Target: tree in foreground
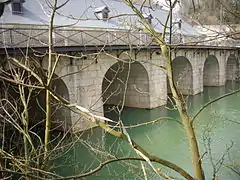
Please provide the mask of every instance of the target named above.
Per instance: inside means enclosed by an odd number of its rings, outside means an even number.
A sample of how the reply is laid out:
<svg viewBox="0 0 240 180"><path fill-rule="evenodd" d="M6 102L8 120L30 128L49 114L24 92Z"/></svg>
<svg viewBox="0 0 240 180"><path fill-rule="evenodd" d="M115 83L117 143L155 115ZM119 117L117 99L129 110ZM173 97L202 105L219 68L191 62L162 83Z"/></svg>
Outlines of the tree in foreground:
<svg viewBox="0 0 240 180"><path fill-rule="evenodd" d="M202 162L202 155L199 148L199 143L194 126L194 122L201 112L210 105L221 99L239 92L239 90L226 94L211 101L205 105L193 116L189 114L187 104L183 96L177 87L177 83L174 78L171 54L173 45L166 42L167 37L168 22L171 18L171 10L168 15L164 26L164 30L160 35L146 18L142 12L142 6L137 6L130 0L122 1L131 9L134 16L137 20L138 24L129 24L134 28L138 27L145 33L151 36L158 46L165 61L165 67L158 64L155 65L166 72L174 107L178 110L188 143L192 161L193 174L189 173L181 167L172 162L152 154L139 145L128 133L127 126L125 126L121 118L122 113L126 96L129 76L131 71L132 59L127 62L124 59L118 58L120 67L127 65L128 69L121 91L123 95L121 101L117 107L117 111L119 116L118 121L94 114L91 110L69 101L69 98L63 96L58 88L57 77L55 77L56 68L62 56L67 56L78 59L86 56L84 54L73 56L54 52L54 42L53 38L56 27L54 25L54 18L56 14L61 13L60 9L67 5L72 0L67 0L61 4L56 0L52 1L47 1L51 10L51 14L49 23L48 46L47 54L37 53L33 56L28 54L22 57L8 57L7 62L1 70L1 91L1 112L2 146L0 150L1 156L0 162L1 168L1 176L6 179L16 178L35 179L74 179L86 177L96 174L106 166L113 163L118 162L130 168L140 169L142 173L142 177L146 179L152 176L167 179L178 179L156 167L156 163L161 165L178 173L182 178L202 180L209 177L205 177ZM110 153L99 147L95 147L90 141L81 139L82 133L76 134L71 133L74 126L61 129L65 125L58 122L58 115L65 116L58 111L60 108L64 112L72 111L77 114L81 118L85 118L86 121L90 121L100 128L106 133L116 137L128 143L131 148L135 152L134 156L127 156L118 157L115 153ZM103 157L97 160L101 163L95 168L90 167L86 170L79 173L75 173L71 176L64 177L54 172L53 161L64 155L70 149L80 141L91 152ZM217 179L217 175L225 157L225 153L220 162L215 164L213 158L211 161L214 169L212 179ZM42 69L39 59L47 57L47 66L46 71ZM208 148L211 156L210 140L207 135L205 139L206 145L206 149ZM94 58L104 52L91 53L86 55L92 57L95 62ZM32 113L32 109L36 108L41 111L40 115ZM170 0L170 10L178 2ZM54 124L60 127L61 132L54 130ZM155 122L155 121L135 125L142 126ZM120 74L121 68L112 70ZM152 2L147 2L149 6ZM124 22L129 25L128 21Z"/></svg>

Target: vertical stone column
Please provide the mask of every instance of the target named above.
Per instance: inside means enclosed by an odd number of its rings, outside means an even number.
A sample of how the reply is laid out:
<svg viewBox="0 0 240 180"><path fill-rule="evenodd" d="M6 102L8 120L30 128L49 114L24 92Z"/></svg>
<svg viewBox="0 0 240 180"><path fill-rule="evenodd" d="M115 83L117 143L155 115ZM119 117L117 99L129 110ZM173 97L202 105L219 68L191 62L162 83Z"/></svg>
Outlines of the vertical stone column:
<svg viewBox="0 0 240 180"><path fill-rule="evenodd" d="M77 77L78 67L75 60L71 60L68 58L63 58L59 61L59 65L60 64L56 70L56 74L57 73L59 77L62 77L62 79L65 83L68 89L69 95L69 100L71 104L75 104L74 103L78 104L77 89L78 84L77 83ZM75 113L71 111L71 116L69 126L73 127L73 131L77 131L85 129L83 125L84 123L83 119L82 121L80 115Z"/></svg>
<svg viewBox="0 0 240 180"><path fill-rule="evenodd" d="M71 103L75 103L86 108L94 113L99 115L103 115L103 108L101 96L101 90L103 74L101 71L101 67L103 66L99 61L90 57L86 59L71 59L71 63L67 64L65 69L61 69L61 74L68 75L63 78L66 84L68 84L69 94ZM92 123L92 122L82 117L78 114L73 113L72 111L71 115L72 125L74 125L74 131L80 131L88 129L96 125Z"/></svg>
<svg viewBox="0 0 240 180"><path fill-rule="evenodd" d="M193 79L192 95L193 95L203 92L203 74L202 69L203 59L205 59L201 57L201 53L199 52L193 52L192 56L188 58L192 65L192 69L193 73L192 74L193 76L192 81Z"/></svg>
<svg viewBox="0 0 240 180"><path fill-rule="evenodd" d="M101 72L101 69L102 65L99 58L96 61L90 58L90 59L77 60L76 64L78 72L75 76L76 80L76 88L77 100L78 104L88 109L96 114L101 115L103 115L103 109L101 95L102 91L101 93L102 84L101 84L103 76Z"/></svg>
<svg viewBox="0 0 240 180"><path fill-rule="evenodd" d="M150 103L150 109L165 105L167 102L167 80L166 71L159 67L156 66L165 66L165 62L164 57L161 56L153 52L151 56L149 52L146 52L145 55L145 59L149 62L144 64L148 72L149 78L149 83ZM141 55L141 59L143 56L144 55Z"/></svg>
<svg viewBox="0 0 240 180"><path fill-rule="evenodd" d="M219 84L217 85L221 86L225 85L226 79L226 64L227 58L226 53L222 53L220 50L216 50L215 53L216 58L218 59L219 67Z"/></svg>

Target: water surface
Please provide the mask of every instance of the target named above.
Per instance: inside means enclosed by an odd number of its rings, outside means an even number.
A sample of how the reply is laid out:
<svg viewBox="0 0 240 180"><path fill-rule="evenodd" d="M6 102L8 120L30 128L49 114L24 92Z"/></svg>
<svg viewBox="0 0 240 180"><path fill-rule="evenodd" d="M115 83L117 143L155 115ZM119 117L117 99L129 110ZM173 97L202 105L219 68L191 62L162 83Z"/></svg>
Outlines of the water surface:
<svg viewBox="0 0 240 180"><path fill-rule="evenodd" d="M240 164L240 140L239 136L240 120L240 94L236 94L220 100L206 108L196 119L194 125L196 130L203 161L203 166L207 179L211 179L213 171L212 165L218 163L216 167L220 167L217 174L219 179L236 180L240 178L228 168L229 164ZM121 117L126 126L147 122L162 117L162 119L152 124L134 128L129 128L128 131L132 139L150 153L173 162L183 168L188 172L193 174L191 163L191 158L186 137L177 111L173 109L172 105L169 101L167 106L153 109L151 110L131 108L125 108ZM66 168L58 168L57 171L64 175L74 174L93 169L104 159L111 156L136 156L128 143L107 134L101 137L103 132L99 131L94 133L95 138L92 137L92 144L84 143L77 143L68 154L68 158L73 165ZM92 176L87 177L86 179L144 179L143 173L140 162L127 161L127 163L114 163L104 168L98 173ZM186 97L186 101L188 105L188 111L191 115L195 114L202 105L211 100L227 92L231 92L235 89L239 88L239 85L229 81L225 87L205 87L203 93L193 96ZM157 164L153 164L165 173L177 177L181 176ZM143 164L147 170L149 179L158 179L147 164ZM107 116L117 120L118 118L115 113L111 112L106 114ZM224 156L224 161L218 161ZM104 108L109 109L109 105ZM226 150L231 146L230 150ZM88 151L89 147L92 151ZM210 154L209 148L211 151L211 157ZM212 163L210 160L212 157Z"/></svg>

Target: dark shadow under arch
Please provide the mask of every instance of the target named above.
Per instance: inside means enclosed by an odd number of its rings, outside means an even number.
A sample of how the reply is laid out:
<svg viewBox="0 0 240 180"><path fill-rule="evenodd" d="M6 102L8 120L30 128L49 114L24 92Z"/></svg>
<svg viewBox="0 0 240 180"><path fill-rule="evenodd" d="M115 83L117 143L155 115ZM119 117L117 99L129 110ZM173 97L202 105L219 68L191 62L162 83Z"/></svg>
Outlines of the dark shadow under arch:
<svg viewBox="0 0 240 180"><path fill-rule="evenodd" d="M205 61L204 63L203 72L203 85L206 86L219 86L219 63L217 57L213 55L209 55Z"/></svg>
<svg viewBox="0 0 240 180"><path fill-rule="evenodd" d="M176 86L183 95L192 95L193 93L193 73L192 66L190 62L186 57L182 56L177 56L179 57L174 58L172 62L173 75L173 79L175 83ZM168 92L170 93L169 86L168 88Z"/></svg>
<svg viewBox="0 0 240 180"><path fill-rule="evenodd" d="M45 114L46 104L45 89L35 89L29 90L29 88L25 86L24 90L26 99L30 93L31 94L28 107L29 121L29 127L35 129L34 132L39 131L41 132L45 125ZM71 126L71 114L70 110L65 107L60 103L53 98L51 102L52 108L52 124L51 128L54 130L67 131ZM19 89L18 85L10 83L8 81L0 80L0 99L6 98L8 101L16 106L19 112L21 112L23 108L19 93ZM51 89L57 94L62 97L69 100L69 92L67 87L63 80L59 78L54 73L53 80L51 85ZM17 69L12 69L8 71L8 75L3 75L8 78L13 79L13 75L11 75L14 71L19 73L18 74L23 77L23 81L27 84L37 85L37 82L35 78L25 71L15 68ZM16 116L16 121L20 121L19 117ZM40 72L45 72L44 70Z"/></svg>
<svg viewBox="0 0 240 180"><path fill-rule="evenodd" d="M234 81L239 80L239 64L236 56L232 55L230 55L227 60L226 69L226 80L229 80Z"/></svg>
<svg viewBox="0 0 240 180"><path fill-rule="evenodd" d="M138 62L129 63L117 62L110 67L106 73L103 80L102 87L102 100L105 105L109 104L113 105L122 106L141 108L150 108L149 82L148 74L144 66ZM125 87L126 89L126 95L125 92ZM125 96L125 101L123 100Z"/></svg>
<svg viewBox="0 0 240 180"><path fill-rule="evenodd" d="M1 141L1 145L6 151L18 156L23 154L25 151L25 145L22 131L18 129L26 129L37 151L41 154L42 148L44 148L45 124L46 115L45 114L45 90L23 86L4 80L4 78L14 81L17 80L23 84L39 86L39 82L33 77L31 73L9 62L1 67L0 90L0 140L4 135L4 141ZM50 147L56 142L57 138L62 138L66 131L71 132L68 128L71 126L71 114L70 110L63 106L63 105L52 98L51 105L52 103L52 108L50 134ZM51 89L59 95L69 100L69 92L67 87L63 80L59 78L54 73ZM33 71L41 77L43 81L46 81L46 73L36 61L32 61L29 59L19 58L18 60L28 66ZM24 109L24 104L21 99L20 93L24 94L23 99L28 102L26 113L23 113ZM17 128L13 124L17 124L21 128ZM29 150L32 150L29 146Z"/></svg>

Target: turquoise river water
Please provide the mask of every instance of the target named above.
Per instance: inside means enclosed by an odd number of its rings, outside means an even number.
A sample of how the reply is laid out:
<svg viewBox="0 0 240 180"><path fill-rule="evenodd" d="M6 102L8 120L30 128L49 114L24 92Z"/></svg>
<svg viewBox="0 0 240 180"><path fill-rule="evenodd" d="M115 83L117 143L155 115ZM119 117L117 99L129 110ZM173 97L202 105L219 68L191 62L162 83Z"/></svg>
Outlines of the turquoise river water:
<svg viewBox="0 0 240 180"><path fill-rule="evenodd" d="M216 168L218 179L229 180L239 180L240 176L236 173L240 173L240 102L240 93L220 100L206 108L197 118L194 124L198 139L203 162L204 172L207 180L211 180L213 172L213 164ZM147 122L161 117L163 118L153 124L137 127L127 129L132 139L147 151L152 154L168 160L178 165L193 175L193 170L191 164L191 158L184 130L181 124L178 112L172 109L170 101L166 107L155 108L151 110L131 108L125 108L121 117L126 126ZM100 129L95 129L81 136L81 140L76 141L75 145L68 149L64 156L57 160L57 164L62 164L55 169L60 175L64 176L78 174L92 170L98 166L101 161L114 157L138 156L133 151L127 142L121 140L107 134L102 133ZM97 179L101 180L116 179L145 179L141 162L126 161L120 163L116 162L102 168L101 171L93 175L85 177L85 179L93 180ZM203 93L193 96L186 97L186 101L188 105L188 111L192 116L204 104L213 99L225 93L239 88L239 84L229 82L223 87L205 87ZM143 163L149 180L162 179L157 176L146 163ZM183 180L181 176L162 166L154 164L155 167L161 169L161 172ZM111 112L105 114L113 119L117 119L117 115ZM104 107L107 110L111 107Z"/></svg>

